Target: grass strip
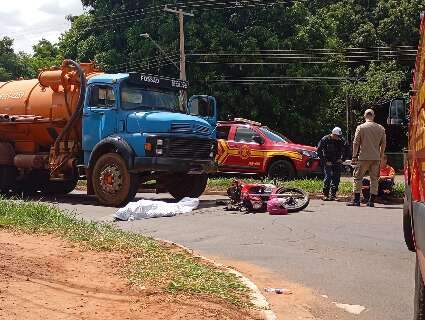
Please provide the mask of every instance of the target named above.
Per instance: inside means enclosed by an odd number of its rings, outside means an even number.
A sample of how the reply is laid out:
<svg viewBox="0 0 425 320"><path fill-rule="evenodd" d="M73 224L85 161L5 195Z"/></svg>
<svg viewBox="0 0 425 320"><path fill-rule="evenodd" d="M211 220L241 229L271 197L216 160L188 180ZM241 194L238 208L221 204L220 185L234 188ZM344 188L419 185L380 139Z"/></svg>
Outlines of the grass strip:
<svg viewBox="0 0 425 320"><path fill-rule="evenodd" d="M249 305L249 295L248 290L235 275L205 263L181 250L177 250L145 236L120 230L111 225L84 221L54 206L40 202L28 202L20 200L12 200L0 198L0 227L31 233L53 234L74 242L78 242L88 249L101 251L118 252L131 255L132 261L125 272L130 282L136 285L151 285L172 293L204 294L220 298L234 305L244 307Z"/></svg>

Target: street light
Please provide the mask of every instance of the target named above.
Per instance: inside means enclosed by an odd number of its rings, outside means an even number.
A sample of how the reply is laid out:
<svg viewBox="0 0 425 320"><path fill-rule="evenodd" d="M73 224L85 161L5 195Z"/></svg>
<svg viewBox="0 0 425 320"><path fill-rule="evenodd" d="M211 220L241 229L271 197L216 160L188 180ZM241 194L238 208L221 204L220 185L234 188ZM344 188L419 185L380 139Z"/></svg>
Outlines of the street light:
<svg viewBox="0 0 425 320"><path fill-rule="evenodd" d="M180 69L177 65L166 53L159 45L156 41L152 39L148 33L144 33L140 34L140 37L148 39L154 44L167 59L175 66L178 71L180 71Z"/></svg>

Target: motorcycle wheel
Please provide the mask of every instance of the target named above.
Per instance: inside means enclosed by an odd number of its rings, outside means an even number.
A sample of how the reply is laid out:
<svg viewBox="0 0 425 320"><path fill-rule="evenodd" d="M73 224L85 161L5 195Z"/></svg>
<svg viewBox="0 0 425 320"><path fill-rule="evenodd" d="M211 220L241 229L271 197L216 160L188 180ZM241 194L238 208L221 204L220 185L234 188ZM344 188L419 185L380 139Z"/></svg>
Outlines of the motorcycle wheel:
<svg viewBox="0 0 425 320"><path fill-rule="evenodd" d="M308 193L307 193L301 189L297 188L289 188L281 187L276 190L275 194L278 195L278 198L283 200L284 205L287 209L289 213L297 212L302 210L306 208L309 204L310 200Z"/></svg>

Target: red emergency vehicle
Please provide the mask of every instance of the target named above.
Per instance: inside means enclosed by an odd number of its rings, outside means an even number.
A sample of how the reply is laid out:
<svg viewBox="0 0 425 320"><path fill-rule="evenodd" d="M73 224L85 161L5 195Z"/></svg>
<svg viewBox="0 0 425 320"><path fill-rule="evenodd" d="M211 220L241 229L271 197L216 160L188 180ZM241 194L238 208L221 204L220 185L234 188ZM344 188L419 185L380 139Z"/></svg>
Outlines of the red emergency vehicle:
<svg viewBox="0 0 425 320"><path fill-rule="evenodd" d="M414 320L425 320L425 287L424 283L425 277L425 84L424 80L425 74L425 20L423 13L421 17L420 40L417 57L410 102L410 116L406 117L406 107L405 100L401 99L395 99L390 106L388 116L388 125L403 126L409 117L408 142L408 150L405 159L405 182L406 186L403 216L403 225L405 241L409 250L416 252L416 276L415 274Z"/></svg>
<svg viewBox="0 0 425 320"><path fill-rule="evenodd" d="M232 121L219 121L217 127L218 150L216 159L220 172L243 173L249 173L268 176L270 178L291 179L297 176L303 176L320 172L319 159L315 147L297 144L280 134L257 122L239 118L237 118Z"/></svg>

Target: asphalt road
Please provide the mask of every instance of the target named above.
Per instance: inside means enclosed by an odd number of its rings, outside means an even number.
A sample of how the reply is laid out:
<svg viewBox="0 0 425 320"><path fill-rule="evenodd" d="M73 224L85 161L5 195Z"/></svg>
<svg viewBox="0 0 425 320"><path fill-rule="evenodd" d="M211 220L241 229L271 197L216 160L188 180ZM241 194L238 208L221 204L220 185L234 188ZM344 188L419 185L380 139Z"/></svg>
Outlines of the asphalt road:
<svg viewBox="0 0 425 320"><path fill-rule="evenodd" d="M414 255L407 251L402 237L401 220L401 205L389 206L378 205L378 208L349 208L343 203L324 203L315 199L305 211L288 216L270 216L266 214L231 214L215 204L216 196L202 196L201 208L192 213L169 218L163 218L117 223L121 228L180 243L208 255L244 261L270 269L286 279L313 289L319 295L327 295L331 301L353 305L360 305L366 307L366 311L356 316L349 315L347 319L390 320L405 320L412 319L412 305L414 282ZM61 208L74 210L83 217L99 221L109 220L116 209L96 206L94 199L77 193L59 199ZM170 199L169 195L138 194L146 198Z"/></svg>

